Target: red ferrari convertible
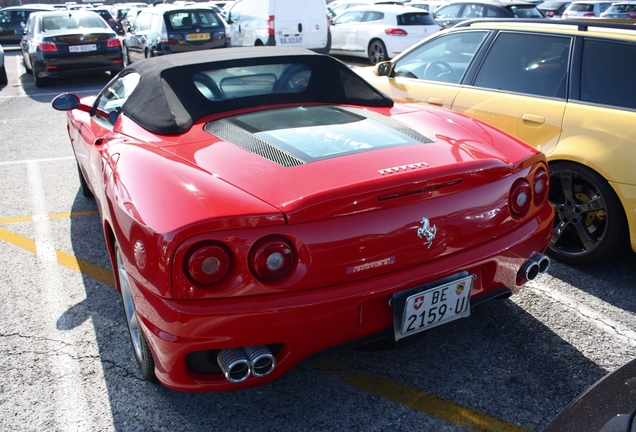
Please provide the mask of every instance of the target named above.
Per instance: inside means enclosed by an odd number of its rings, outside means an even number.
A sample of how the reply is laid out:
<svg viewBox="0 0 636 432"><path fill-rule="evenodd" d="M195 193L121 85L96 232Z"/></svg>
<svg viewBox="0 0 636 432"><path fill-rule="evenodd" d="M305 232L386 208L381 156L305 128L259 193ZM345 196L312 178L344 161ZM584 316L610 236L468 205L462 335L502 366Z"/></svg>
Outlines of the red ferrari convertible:
<svg viewBox="0 0 636 432"><path fill-rule="evenodd" d="M144 60L127 67L95 97L61 94L52 103L55 109L68 111L68 132L77 160L82 193L96 198L137 361L145 378L175 389L197 391L240 389L273 381L293 369L333 351L389 339L397 345L429 329L469 315L472 307L483 301L510 295L550 266L543 253L552 235L554 211L548 202L548 170L544 155L503 132L463 115L422 105L397 105L336 59L298 49L258 47L173 55Z"/></svg>

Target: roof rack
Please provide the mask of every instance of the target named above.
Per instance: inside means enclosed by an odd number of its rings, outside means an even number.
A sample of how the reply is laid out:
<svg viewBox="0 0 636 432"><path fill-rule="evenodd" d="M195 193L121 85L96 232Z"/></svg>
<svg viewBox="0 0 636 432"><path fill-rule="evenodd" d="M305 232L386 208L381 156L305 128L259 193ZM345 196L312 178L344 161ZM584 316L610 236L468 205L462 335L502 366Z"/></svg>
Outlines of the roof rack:
<svg viewBox="0 0 636 432"><path fill-rule="evenodd" d="M579 31L588 31L589 27L615 29L631 30L636 31L636 24L632 24L609 21L605 19L561 19L557 20L548 18L544 19L537 18L533 19L511 18L481 18L479 19L475 19L463 21L455 25L454 27L468 27L472 24L494 22L526 23L537 24L546 24L562 26L576 26Z"/></svg>

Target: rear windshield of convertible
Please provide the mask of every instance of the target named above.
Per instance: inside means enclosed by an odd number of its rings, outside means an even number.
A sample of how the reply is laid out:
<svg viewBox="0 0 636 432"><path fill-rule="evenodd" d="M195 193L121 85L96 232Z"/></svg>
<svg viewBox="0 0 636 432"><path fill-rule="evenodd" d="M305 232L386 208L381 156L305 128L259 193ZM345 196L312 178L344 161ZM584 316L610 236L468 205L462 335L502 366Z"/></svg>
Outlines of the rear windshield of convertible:
<svg viewBox="0 0 636 432"><path fill-rule="evenodd" d="M276 64L234 67L204 71L196 74L193 78L195 86L206 98L213 101L279 93L300 93L307 87L312 72L306 65L298 63L288 63L286 64Z"/></svg>

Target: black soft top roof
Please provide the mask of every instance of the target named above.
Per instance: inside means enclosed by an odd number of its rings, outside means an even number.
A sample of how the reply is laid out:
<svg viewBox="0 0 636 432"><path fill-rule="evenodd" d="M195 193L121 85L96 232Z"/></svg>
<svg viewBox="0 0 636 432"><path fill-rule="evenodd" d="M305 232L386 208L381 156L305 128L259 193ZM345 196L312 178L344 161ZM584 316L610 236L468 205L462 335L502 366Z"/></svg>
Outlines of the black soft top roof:
<svg viewBox="0 0 636 432"><path fill-rule="evenodd" d="M119 76L138 72L142 78L122 108L122 112L145 129L158 134L177 134L185 132L201 117L226 111L272 104L307 103L350 104L379 107L394 105L390 98L370 85L343 63L331 57L302 49L279 47L248 47L198 51L163 56L136 62L124 69ZM311 77L305 90L299 93L278 93L215 101L207 99L196 87L193 78L198 72L231 67L276 64L282 63L302 63L311 69Z"/></svg>

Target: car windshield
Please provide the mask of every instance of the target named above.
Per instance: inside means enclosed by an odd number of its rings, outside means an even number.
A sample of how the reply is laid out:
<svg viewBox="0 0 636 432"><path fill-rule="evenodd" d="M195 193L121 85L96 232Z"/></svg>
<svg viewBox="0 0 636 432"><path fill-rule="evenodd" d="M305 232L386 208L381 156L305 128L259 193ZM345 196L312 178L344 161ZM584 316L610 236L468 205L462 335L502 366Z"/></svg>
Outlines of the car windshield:
<svg viewBox="0 0 636 432"><path fill-rule="evenodd" d="M592 4L588 4L580 3L576 4L572 3L568 9L570 11L593 11L594 9L594 5Z"/></svg>
<svg viewBox="0 0 636 432"><path fill-rule="evenodd" d="M607 11L608 12L632 12L636 11L636 4L615 4L609 7Z"/></svg>
<svg viewBox="0 0 636 432"><path fill-rule="evenodd" d="M543 16L541 12L533 5L514 5L509 7L513 14L516 18L542 18Z"/></svg>
<svg viewBox="0 0 636 432"><path fill-rule="evenodd" d="M189 30L195 27L216 27L222 25L214 12L210 10L207 11L203 10L181 10L168 13L165 14L167 24L170 30Z"/></svg>
<svg viewBox="0 0 636 432"><path fill-rule="evenodd" d="M43 31L58 30L74 30L82 28L108 28L105 22L97 15L92 13L89 15L63 15L44 17L42 24Z"/></svg>
<svg viewBox="0 0 636 432"><path fill-rule="evenodd" d="M435 25L434 19L427 13L405 13L397 16L398 25L404 26L415 25Z"/></svg>

